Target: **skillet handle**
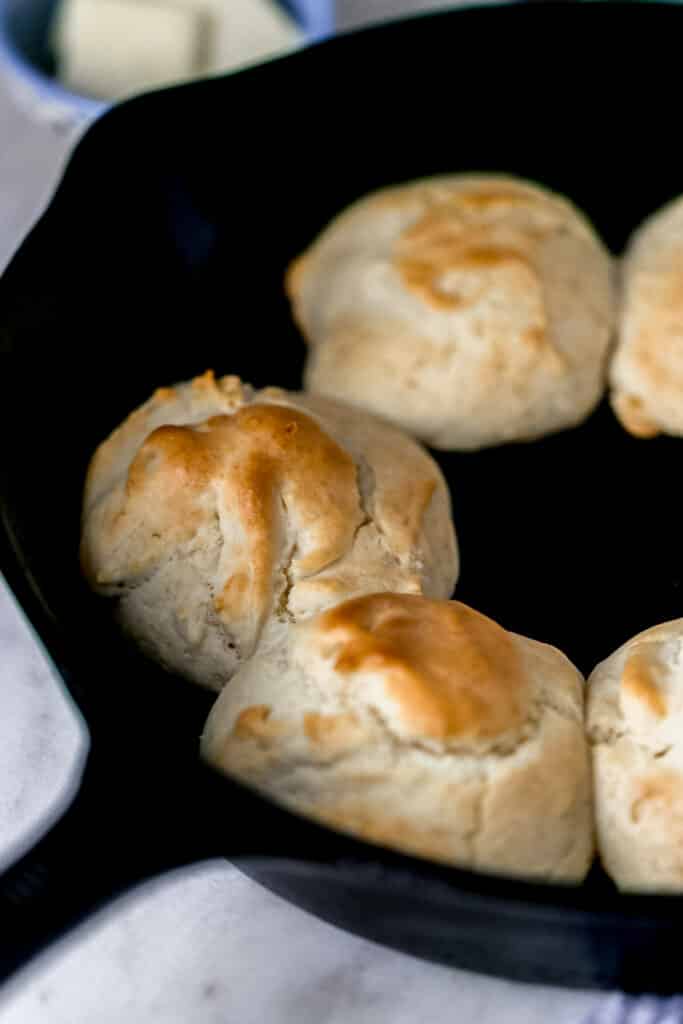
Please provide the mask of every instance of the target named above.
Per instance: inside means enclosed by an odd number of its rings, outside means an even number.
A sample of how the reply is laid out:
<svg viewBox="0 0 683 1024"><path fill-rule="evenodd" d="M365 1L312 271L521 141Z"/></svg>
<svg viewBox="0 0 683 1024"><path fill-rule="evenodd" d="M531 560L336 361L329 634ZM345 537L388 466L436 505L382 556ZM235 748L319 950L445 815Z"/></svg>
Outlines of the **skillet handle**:
<svg viewBox="0 0 683 1024"><path fill-rule="evenodd" d="M35 955L93 912L132 886L162 872L201 857L201 852L177 841L178 833L183 831L177 818L172 828L168 828L168 818L146 802L152 794L133 795L121 779L111 779L111 771L99 774L90 754L80 790L62 817L36 845L0 876L0 985Z"/></svg>

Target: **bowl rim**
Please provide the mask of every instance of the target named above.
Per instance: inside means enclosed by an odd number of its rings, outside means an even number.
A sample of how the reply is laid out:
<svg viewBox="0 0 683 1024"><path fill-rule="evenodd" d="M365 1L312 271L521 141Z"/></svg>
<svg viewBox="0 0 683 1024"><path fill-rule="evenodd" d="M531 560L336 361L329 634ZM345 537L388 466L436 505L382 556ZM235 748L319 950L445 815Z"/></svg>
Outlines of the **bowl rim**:
<svg viewBox="0 0 683 1024"><path fill-rule="evenodd" d="M74 91L61 83L58 77L48 74L27 58L16 45L8 28L8 0L0 0L0 64L4 68L6 77L25 92L29 92L34 103L69 112L79 120L89 121L94 120L113 106L147 93L192 83L192 79L140 91L118 101L110 101ZM298 24L301 40L294 50L325 40L334 32L333 19L320 17L315 24L307 24L303 19L303 9ZM289 56L289 49L282 54L276 54L253 63L266 63L279 56ZM200 77L205 78L220 77L228 72L218 71ZM243 65L247 69L253 66L251 61Z"/></svg>
<svg viewBox="0 0 683 1024"><path fill-rule="evenodd" d="M24 85L30 90L36 100L42 103L60 105L69 108L82 118L91 119L96 117L107 109L107 103L85 95L74 92L61 84L57 78L48 75L24 57L20 50L15 45L7 25L7 7L6 0L0 0L0 59L9 78L14 80L19 86Z"/></svg>

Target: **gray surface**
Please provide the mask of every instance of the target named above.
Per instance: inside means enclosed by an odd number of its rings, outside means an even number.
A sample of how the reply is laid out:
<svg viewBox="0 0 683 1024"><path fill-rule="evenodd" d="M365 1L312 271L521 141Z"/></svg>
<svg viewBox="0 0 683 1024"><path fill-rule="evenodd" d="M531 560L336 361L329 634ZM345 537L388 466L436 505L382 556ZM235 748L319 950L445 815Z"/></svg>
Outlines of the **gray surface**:
<svg viewBox="0 0 683 1024"><path fill-rule="evenodd" d="M16 244L47 199L59 175L70 145L70 133L57 130L45 123L41 123L28 117L14 101L5 78L0 71L0 267L4 266Z"/></svg>

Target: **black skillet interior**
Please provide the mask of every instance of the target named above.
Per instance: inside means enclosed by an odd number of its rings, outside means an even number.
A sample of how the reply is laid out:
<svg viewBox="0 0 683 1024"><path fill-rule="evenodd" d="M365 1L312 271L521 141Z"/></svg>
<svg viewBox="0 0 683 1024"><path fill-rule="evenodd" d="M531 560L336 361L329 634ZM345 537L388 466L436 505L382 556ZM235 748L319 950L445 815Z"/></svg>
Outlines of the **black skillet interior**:
<svg viewBox="0 0 683 1024"><path fill-rule="evenodd" d="M107 432L154 388L213 367L256 383L298 387L305 348L290 318L282 287L283 268L338 209L370 189L427 174L470 169L502 170L533 178L566 193L585 209L616 253L642 217L683 189L683 158L671 142L677 102L683 9L668 5L545 4L440 14L354 34L238 75L142 97L113 111L92 128L78 148L56 197L0 282L0 374L2 431L0 564L76 698L90 727L92 746L81 794L63 820L0 883L0 963L5 973L98 902L136 880L168 867L224 852L274 890L342 926L428 958L530 981L662 991L679 989L680 899L618 896L598 871L580 890L528 885L441 868L377 849L307 823L200 767L196 742L209 702L205 694L162 674L126 647L79 579L77 556L80 490L88 455ZM678 440L637 441L625 435L604 406L582 428L537 443L439 458L450 484L463 555L459 597L522 633L556 644L586 671L636 631L682 613Z"/></svg>

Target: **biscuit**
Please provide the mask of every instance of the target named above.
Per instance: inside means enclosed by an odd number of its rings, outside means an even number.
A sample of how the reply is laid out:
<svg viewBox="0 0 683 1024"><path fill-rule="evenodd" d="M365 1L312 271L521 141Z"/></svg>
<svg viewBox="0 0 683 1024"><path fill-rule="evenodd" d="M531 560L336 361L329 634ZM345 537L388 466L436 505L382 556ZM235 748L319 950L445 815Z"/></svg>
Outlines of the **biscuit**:
<svg viewBox="0 0 683 1024"><path fill-rule="evenodd" d="M511 633L463 604L404 594L381 593L354 598L292 627L272 645L265 643L222 692L208 718L202 741L203 758L220 770L251 785L291 809L366 840L437 861L510 875L579 881L587 872L593 853L590 765L583 718L583 679L566 657L554 648Z"/></svg>
<svg viewBox="0 0 683 1024"><path fill-rule="evenodd" d="M683 740L680 733L683 720L683 618L653 627L636 635L595 668L588 681L588 729L592 748L598 848L603 865L620 889L628 890L683 891Z"/></svg>
<svg viewBox="0 0 683 1024"><path fill-rule="evenodd" d="M217 380L211 372L191 382L160 389L99 447L88 471L83 510L81 563L92 588L116 601L118 619L135 641L168 669L217 690L254 651L265 624L272 618L282 623L296 622L354 594L386 589L449 597L458 574L458 555L447 488L435 462L415 442L369 416L324 399L272 389L255 392L233 376Z"/></svg>
<svg viewBox="0 0 683 1024"><path fill-rule="evenodd" d="M611 258L586 219L568 201L540 187L507 177L462 175L433 178L383 190L358 201L339 215L289 268L285 282L295 318L311 348L304 381L309 390L343 400L383 416L436 448L469 450L511 441L530 440L577 424L587 417L604 393L607 357L615 319Z"/></svg>
<svg viewBox="0 0 683 1024"><path fill-rule="evenodd" d="M611 402L616 415L626 430L637 437L650 438L660 433L683 436L683 197L668 205L644 222L629 242L622 264L622 296L620 312L618 345L610 367Z"/></svg>

